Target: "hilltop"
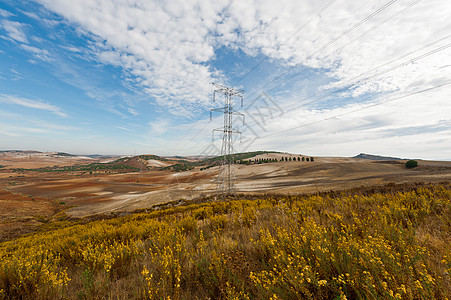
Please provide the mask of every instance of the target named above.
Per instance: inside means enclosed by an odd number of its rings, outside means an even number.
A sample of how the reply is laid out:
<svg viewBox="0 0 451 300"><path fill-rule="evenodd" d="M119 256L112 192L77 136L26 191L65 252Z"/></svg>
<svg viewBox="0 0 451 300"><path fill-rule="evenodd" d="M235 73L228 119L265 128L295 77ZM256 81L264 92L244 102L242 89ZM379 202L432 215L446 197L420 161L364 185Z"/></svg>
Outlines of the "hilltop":
<svg viewBox="0 0 451 300"><path fill-rule="evenodd" d="M394 160L402 160L404 159L394 157L382 156L369 154L361 153L360 154L353 157L354 158L364 159L373 160L387 160L385 161Z"/></svg>

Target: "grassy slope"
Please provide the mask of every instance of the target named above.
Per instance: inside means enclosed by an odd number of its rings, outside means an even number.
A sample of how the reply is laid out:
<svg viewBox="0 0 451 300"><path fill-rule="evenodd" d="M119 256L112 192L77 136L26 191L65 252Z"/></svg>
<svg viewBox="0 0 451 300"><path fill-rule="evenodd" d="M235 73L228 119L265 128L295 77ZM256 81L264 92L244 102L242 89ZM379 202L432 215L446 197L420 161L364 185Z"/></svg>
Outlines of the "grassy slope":
<svg viewBox="0 0 451 300"><path fill-rule="evenodd" d="M223 159L223 156L216 156L218 157L207 158L199 161L193 162L186 161L182 160L177 163L173 165L162 168L162 170L169 170L178 172L183 171L191 170L196 166L203 166L207 168L219 165ZM237 153L233 154L232 157L234 161L239 161L245 159L251 158L261 154L268 153L274 153L274 151L256 151L252 152Z"/></svg>
<svg viewBox="0 0 451 300"><path fill-rule="evenodd" d="M141 155L137 156L120 158L112 162L106 163L94 163L83 165L79 165L59 167L49 167L34 169L27 169L15 168L11 171L18 172L31 171L52 172L95 171L105 171L128 172L138 171L147 168L145 165L145 161L151 159L163 161L169 161L171 160L155 155ZM178 162L169 166L160 168L162 170L169 170L178 172L190 170L197 166L216 166L222 158L222 156L217 156L219 157L209 158L195 162L184 160L178 160ZM257 151L251 152L233 154L233 158L237 161L253 157L260 154L267 153L272 153L265 151ZM60 152L56 155L65 156L71 156L73 155ZM0 166L1 168L5 166Z"/></svg>
<svg viewBox="0 0 451 300"><path fill-rule="evenodd" d="M68 223L54 224L54 229L0 244L0 298L11 299L110 298L129 299L133 298L184 299L226 298L241 299L253 298L276 299L314 298L319 299L346 298L443 299L451 294L450 274L451 270L451 188L448 184L444 186L412 187L400 192L333 193L309 196L237 199L224 202L208 202L175 207L118 218L76 225Z"/></svg>

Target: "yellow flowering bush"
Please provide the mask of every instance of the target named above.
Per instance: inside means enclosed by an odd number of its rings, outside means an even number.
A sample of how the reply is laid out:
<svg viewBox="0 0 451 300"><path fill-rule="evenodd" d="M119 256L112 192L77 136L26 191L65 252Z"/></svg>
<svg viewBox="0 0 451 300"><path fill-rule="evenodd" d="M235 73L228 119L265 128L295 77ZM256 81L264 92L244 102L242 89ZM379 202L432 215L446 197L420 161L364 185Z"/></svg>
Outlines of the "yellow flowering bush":
<svg viewBox="0 0 451 300"><path fill-rule="evenodd" d="M439 186L422 185L403 190L386 192L380 191L359 191L296 196L240 197L224 202L209 202L185 205L111 219L72 225L53 223L47 230L0 244L0 299L77 299L81 298L220 299L449 299L451 291L451 202L451 189L449 185Z"/></svg>

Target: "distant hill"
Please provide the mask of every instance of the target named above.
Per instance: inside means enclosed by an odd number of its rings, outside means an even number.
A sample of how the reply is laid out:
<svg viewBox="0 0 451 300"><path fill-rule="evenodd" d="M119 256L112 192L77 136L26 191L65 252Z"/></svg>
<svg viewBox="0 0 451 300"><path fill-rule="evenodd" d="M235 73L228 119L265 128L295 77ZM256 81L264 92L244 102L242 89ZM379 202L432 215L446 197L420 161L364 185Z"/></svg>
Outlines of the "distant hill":
<svg viewBox="0 0 451 300"><path fill-rule="evenodd" d="M364 159L373 160L382 160L386 161L387 160L402 160L401 158L391 157L382 156L369 154L361 153L360 154L353 157L354 158Z"/></svg>
<svg viewBox="0 0 451 300"><path fill-rule="evenodd" d="M71 157L75 157L76 155L71 154L63 152L58 152L55 154L53 155L55 156L59 157L57 156Z"/></svg>
<svg viewBox="0 0 451 300"><path fill-rule="evenodd" d="M95 159L112 159L124 157L120 155L104 155L94 154L92 155L79 155L82 156L87 157Z"/></svg>
<svg viewBox="0 0 451 300"><path fill-rule="evenodd" d="M23 151L25 150L1 150L0 153L9 153L26 154L34 154L41 153L43 152L37 151L27 150Z"/></svg>

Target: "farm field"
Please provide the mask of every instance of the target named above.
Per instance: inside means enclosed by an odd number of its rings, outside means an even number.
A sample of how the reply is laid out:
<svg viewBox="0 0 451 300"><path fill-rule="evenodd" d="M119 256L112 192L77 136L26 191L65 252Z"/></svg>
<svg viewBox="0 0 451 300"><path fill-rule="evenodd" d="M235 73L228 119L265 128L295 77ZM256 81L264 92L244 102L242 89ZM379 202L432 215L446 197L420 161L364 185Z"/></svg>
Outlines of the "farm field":
<svg viewBox="0 0 451 300"><path fill-rule="evenodd" d="M199 201L173 207L166 205L154 210L106 220L63 220L47 224L34 234L0 243L0 297L6 299L91 299L96 298L119 299L309 299L448 299L451 294L451 283L449 275L451 271L451 185L441 184L392 184L370 189L357 189L341 192L317 193L303 196L265 195L241 195L221 201Z"/></svg>
<svg viewBox="0 0 451 300"><path fill-rule="evenodd" d="M0 162L4 167L0 170L0 299L75 299L110 298L203 299L207 298L238 299L283 299L304 298L327 299L336 298L447 299L451 290L451 219L451 162L420 161L418 168L406 169L403 161L384 161L353 158L316 157L313 162L298 160L299 155L283 153L251 153L235 166L237 195L226 199L214 196L218 169L213 159L204 164L197 159L187 160L145 156L96 161L66 157L57 157L57 164L50 158L28 157L10 156Z"/></svg>
<svg viewBox="0 0 451 300"><path fill-rule="evenodd" d="M37 156L16 157L12 156L0 159L0 165L7 166L0 170L0 189L3 194L1 201L8 203L0 207L0 215L4 216L4 220L17 221L30 218L29 208L34 206L37 198L45 200L42 205L49 206L46 210L35 214L45 217L53 215L55 211L64 210L67 215L77 218L98 214L114 214L146 208L169 201L207 196L215 192L217 182L218 166L211 167L195 166L185 171L175 172L173 166L179 166L179 160L161 158L150 156L132 158L124 165L122 161L112 165L111 160L87 165L84 159L57 157L57 164L47 157L44 159ZM279 161L283 157L299 158L299 155L279 153L262 153L245 160L277 159L278 162L245 165L240 163L234 166L236 177L236 192L241 193L280 193L287 194L310 193L334 190L343 190L365 186L375 186L390 183L421 182L436 182L449 181L451 177L451 162L420 161L420 166L414 169L405 169L403 161L376 161L353 158L319 157L312 162L294 161ZM53 168L51 172L42 167L55 165L66 166L59 169ZM19 208L23 215L9 209L7 205ZM29 167L22 169L14 169L25 164Z"/></svg>
<svg viewBox="0 0 451 300"><path fill-rule="evenodd" d="M183 164L199 162L199 158L189 160L167 159L151 155L116 160L118 158L97 160L88 157L64 156L51 153L2 153L0 165L5 166L0 169L0 240L6 240L36 230L43 225L67 218L79 218L92 216L111 217L125 214L175 200L204 197L215 193L218 169L214 164L207 168L201 165L188 168ZM289 195L293 194L343 190L365 186L379 186L389 183L448 182L451 178L451 162L420 161L420 166L414 169L405 169L403 161L379 161L351 158L317 157L314 162L298 161L279 161L284 157L296 158L300 155L281 153L254 153L244 160L278 160L278 162L258 164L235 164L236 184L237 192L245 194L267 193ZM173 167L188 169L177 173Z"/></svg>

